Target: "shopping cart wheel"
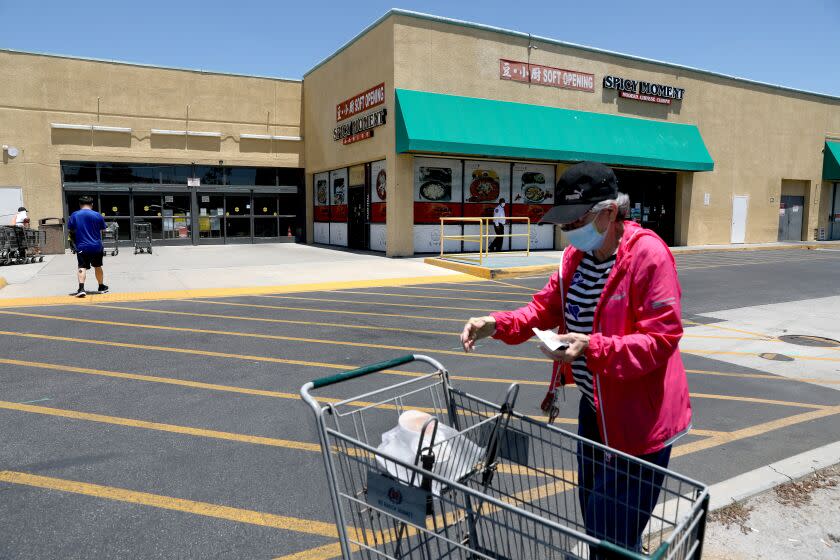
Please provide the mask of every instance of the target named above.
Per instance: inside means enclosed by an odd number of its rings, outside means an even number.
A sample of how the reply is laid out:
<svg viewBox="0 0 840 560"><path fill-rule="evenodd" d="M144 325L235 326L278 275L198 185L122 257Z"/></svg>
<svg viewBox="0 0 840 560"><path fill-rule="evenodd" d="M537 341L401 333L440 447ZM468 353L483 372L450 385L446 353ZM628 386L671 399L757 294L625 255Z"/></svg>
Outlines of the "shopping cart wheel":
<svg viewBox="0 0 840 560"><path fill-rule="evenodd" d="M42 256L40 257L39 258L39 262L43 262L44 261L44 257Z"/></svg>
<svg viewBox="0 0 840 560"><path fill-rule="evenodd" d="M151 254L152 254L152 250L151 246L148 250L148 253Z"/></svg>

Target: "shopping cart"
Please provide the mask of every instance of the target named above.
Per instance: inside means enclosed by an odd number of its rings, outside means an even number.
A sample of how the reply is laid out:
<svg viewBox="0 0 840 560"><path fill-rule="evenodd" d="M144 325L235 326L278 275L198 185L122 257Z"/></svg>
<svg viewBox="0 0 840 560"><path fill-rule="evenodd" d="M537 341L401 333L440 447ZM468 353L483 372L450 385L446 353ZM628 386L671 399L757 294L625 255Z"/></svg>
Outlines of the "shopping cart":
<svg viewBox="0 0 840 560"><path fill-rule="evenodd" d="M106 222L106 229L102 231L102 241L105 254L110 253L111 256L115 256L119 254L119 226L117 222Z"/></svg>
<svg viewBox="0 0 840 560"><path fill-rule="evenodd" d="M25 228L23 230L25 238L26 254L26 261L32 263L39 262L43 262L44 258L42 253L46 238L45 235L45 231L35 229Z"/></svg>
<svg viewBox="0 0 840 560"><path fill-rule="evenodd" d="M152 254L151 224L147 222L142 222L138 221L133 223L134 253L136 254L146 252Z"/></svg>
<svg viewBox="0 0 840 560"><path fill-rule="evenodd" d="M446 368L428 356L412 355L315 380L303 386L300 394L315 414L343 558L434 559L547 559L642 558L700 560L709 493L703 484L515 412L514 408L519 386L511 385L501 406L451 387ZM600 519L584 521L579 509L578 460L587 465L598 459L601 468L622 470L632 482L627 486L656 485L660 488L650 519L629 501L620 505L637 516L623 520L628 531L634 522L643 536L637 551L616 544L619 527L608 527L618 508L606 505ZM403 460L378 448L380 435L391 429L406 410L415 410L432 415L422 426L413 460ZM376 372L396 378L395 382L347 399L317 401L310 391L346 382L371 386L360 378ZM428 375L392 369L418 360L436 370ZM607 529L600 535L591 528L599 523Z"/></svg>
<svg viewBox="0 0 840 560"><path fill-rule="evenodd" d="M0 229L0 264L22 264L27 262L26 251L26 236L24 228L15 226L2 226Z"/></svg>

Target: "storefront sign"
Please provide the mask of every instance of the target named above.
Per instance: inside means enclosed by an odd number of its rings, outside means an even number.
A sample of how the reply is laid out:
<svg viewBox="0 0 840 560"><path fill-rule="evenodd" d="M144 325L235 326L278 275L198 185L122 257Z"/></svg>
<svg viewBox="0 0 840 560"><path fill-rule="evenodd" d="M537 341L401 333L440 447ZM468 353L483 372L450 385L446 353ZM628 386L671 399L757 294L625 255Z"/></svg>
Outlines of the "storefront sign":
<svg viewBox="0 0 840 560"><path fill-rule="evenodd" d="M385 84L382 83L366 91L358 94L340 103L336 107L336 122L340 121L379 105L385 102Z"/></svg>
<svg viewBox="0 0 840 560"><path fill-rule="evenodd" d="M671 104L673 100L682 100L686 91L682 88L678 88L671 86L641 81L627 79L615 76L605 76L603 82L603 88L617 90L620 97L662 104Z"/></svg>
<svg viewBox="0 0 840 560"><path fill-rule="evenodd" d="M500 59L500 79L516 81L567 89L594 92L594 75L586 73L536 64Z"/></svg>
<svg viewBox="0 0 840 560"><path fill-rule="evenodd" d="M352 144L361 140L367 139L372 137L375 131L372 130L368 130L347 137L342 139L341 142L344 145Z"/></svg>
<svg viewBox="0 0 840 560"><path fill-rule="evenodd" d="M359 117L340 125L334 129L334 140L337 141L345 139L373 129L386 123L386 110L384 108L375 112Z"/></svg>

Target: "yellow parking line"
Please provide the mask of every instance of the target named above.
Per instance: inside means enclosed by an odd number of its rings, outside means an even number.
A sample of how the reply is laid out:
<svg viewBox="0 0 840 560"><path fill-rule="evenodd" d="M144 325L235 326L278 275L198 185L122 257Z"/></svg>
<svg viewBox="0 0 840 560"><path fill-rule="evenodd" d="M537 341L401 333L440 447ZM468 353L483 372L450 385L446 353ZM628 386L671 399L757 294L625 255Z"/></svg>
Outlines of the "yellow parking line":
<svg viewBox="0 0 840 560"><path fill-rule="evenodd" d="M769 374L761 373L749 373L721 372L708 370L686 369L686 372L692 374L699 374L713 376L729 377L751 379L765 379L777 381L791 381L807 383L840 384L840 380L824 380L816 378L795 378Z"/></svg>
<svg viewBox="0 0 840 560"><path fill-rule="evenodd" d="M337 538L337 530L334 524L267 513L220 505L101 485L13 471L5 470L0 472L0 482L47 489L164 509L241 523L296 532L330 538Z"/></svg>
<svg viewBox="0 0 840 560"><path fill-rule="evenodd" d="M242 434L147 421L85 412L4 401L0 401L0 409L39 414L136 428L216 439L301 450L321 452L319 444L259 436Z"/></svg>
<svg viewBox="0 0 840 560"><path fill-rule="evenodd" d="M324 302L352 304L357 304L371 306L383 306L408 307L418 309L430 309L449 310L487 313L488 309L467 308L450 306L436 306L400 303L390 302L368 301L361 301L337 299L319 298L296 296L274 295L258 295L253 297L280 299L285 299Z"/></svg>
<svg viewBox="0 0 840 560"><path fill-rule="evenodd" d="M804 408L821 409L830 408L830 405L826 405L778 400L748 397L699 393L691 393L691 398L705 398L719 400L729 400L743 402L749 402L762 404L766 404Z"/></svg>
<svg viewBox="0 0 840 560"><path fill-rule="evenodd" d="M330 323L282 319L251 317L191 312L131 307L120 305L99 304L97 308L102 308L168 315L174 315L215 318L242 321L302 325L334 327L345 329L373 330L378 331L405 332L405 328L348 324L349 323ZM412 328L411 332L415 333L448 336L460 336L460 332L452 331L437 331ZM754 338L713 336L703 336L683 335L684 338L718 339L735 340L764 340ZM526 341L532 343L540 343L539 339L533 338Z"/></svg>
<svg viewBox="0 0 840 560"><path fill-rule="evenodd" d="M160 346L110 341L95 340L31 333L24 333L8 331L0 331L0 336L6 336L94 345L155 351L249 361L254 361L340 370L356 369L359 365L345 364L338 364L287 359L256 355L238 354L174 347ZM517 383L525 385L547 386L547 382L484 377L477 377L450 375L450 379L456 380L506 384ZM418 377L427 374L407 371L393 370L384 370L378 373L408 377Z"/></svg>
<svg viewBox="0 0 840 560"><path fill-rule="evenodd" d="M758 357L761 353L753 352L725 351L693 349L680 348L680 351L684 353L699 355L733 355ZM798 354L793 354L787 353L785 354L797 360L819 361L834 362L840 362L840 358L831 357L805 356Z"/></svg>
<svg viewBox="0 0 840 560"><path fill-rule="evenodd" d="M354 329L397 332L406 333L406 327L399 328L395 327L373 326L342 323L332 323L266 318L188 312L154 309L128 307L116 305L99 304L97 308L102 308L161 314L225 319L231 320L299 325L334 327L345 329ZM417 329L412 327L410 332L415 333L451 336L460 336L460 332L448 332Z"/></svg>
<svg viewBox="0 0 840 560"><path fill-rule="evenodd" d="M514 287L518 289L532 294L538 292L542 288L535 289L525 286L523 286L499 280L492 279L491 282L502 285L510 287ZM539 278L543 277L543 275L531 277L532 278ZM551 274L544 276L547 281Z"/></svg>
<svg viewBox="0 0 840 560"><path fill-rule="evenodd" d="M334 558L342 554L340 543L335 543L329 544L282 556L274 558L273 560L325 560Z"/></svg>
<svg viewBox="0 0 840 560"><path fill-rule="evenodd" d="M347 290L332 292L338 295L346 294L365 295L369 295L406 298L420 299L452 300L486 302L509 303L521 306L528 303L520 300L511 300L484 298L474 298L459 296L437 296L410 294L397 294L382 292L359 291Z"/></svg>
<svg viewBox="0 0 840 560"><path fill-rule="evenodd" d="M777 338L766 334L749 331L715 324L705 324L687 320L683 322L688 325L705 327L739 333L757 337L764 340L771 341L780 341Z"/></svg>
<svg viewBox="0 0 840 560"><path fill-rule="evenodd" d="M811 257L801 258L771 259L760 261L734 262L729 262L717 264L696 266L677 266L678 272L689 270L694 270L724 267L734 267L769 264L800 262L819 260L835 260L835 257L823 257L809 256Z"/></svg>
<svg viewBox="0 0 840 560"><path fill-rule="evenodd" d="M10 307L56 305L89 305L97 302L110 302L155 301L204 297L227 297L250 296L273 293L295 293L360 288L382 288L409 285L465 283L481 282L479 278L463 274L452 274L421 277L390 278L363 280L354 280L272 286L260 286L237 288L212 288L173 290L153 292L122 293L116 292L100 295L95 298L73 298L66 296L54 296L0 299L0 307Z"/></svg>
<svg viewBox="0 0 840 560"><path fill-rule="evenodd" d="M765 434L769 432L788 427L801 423L840 414L840 405L837 405L795 415L759 424L730 432L706 439L685 444L677 447L673 450L672 457L677 457L704 450L740 440Z"/></svg>
<svg viewBox="0 0 840 560"><path fill-rule="evenodd" d="M393 314L377 312L372 312L310 308L295 307L272 305L252 304L211 300L205 299L185 299L180 301L196 303L205 303L214 305L243 307L265 309L269 309L323 313L383 317L403 318L440 321L464 324L466 319L462 318L457 319L428 316Z"/></svg>
<svg viewBox="0 0 840 560"><path fill-rule="evenodd" d="M447 288L427 286L394 286L395 289L417 290L428 291L439 291L463 293L482 293L502 295L512 295L517 296L524 295L520 292L489 290L480 290L465 288Z"/></svg>
<svg viewBox="0 0 840 560"><path fill-rule="evenodd" d="M256 333L249 333L157 325L131 323L50 315L0 310L0 314L14 315L35 318L132 328L178 332L187 332L199 334L208 334L248 338L254 338L339 346L343 346L395 350L414 353L419 352L463 356L469 356L478 358L547 363L552 363L547 358L541 358L475 353L466 354L462 351L445 350L426 348L415 348L403 346L345 341L328 340Z"/></svg>

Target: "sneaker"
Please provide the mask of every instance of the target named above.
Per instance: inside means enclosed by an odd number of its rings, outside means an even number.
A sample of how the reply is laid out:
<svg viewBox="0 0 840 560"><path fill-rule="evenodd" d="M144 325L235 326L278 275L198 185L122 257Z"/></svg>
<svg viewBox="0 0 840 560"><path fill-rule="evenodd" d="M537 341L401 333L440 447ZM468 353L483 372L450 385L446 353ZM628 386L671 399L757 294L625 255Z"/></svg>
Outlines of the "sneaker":
<svg viewBox="0 0 840 560"><path fill-rule="evenodd" d="M70 294L71 296L79 298L83 298L87 296L85 290L77 290L79 291L71 292Z"/></svg>
<svg viewBox="0 0 840 560"><path fill-rule="evenodd" d="M100 285L98 291L99 294L105 294L109 292L109 287L106 285Z"/></svg>

